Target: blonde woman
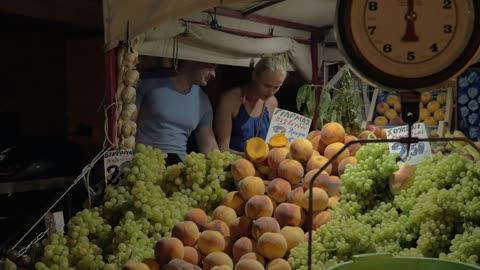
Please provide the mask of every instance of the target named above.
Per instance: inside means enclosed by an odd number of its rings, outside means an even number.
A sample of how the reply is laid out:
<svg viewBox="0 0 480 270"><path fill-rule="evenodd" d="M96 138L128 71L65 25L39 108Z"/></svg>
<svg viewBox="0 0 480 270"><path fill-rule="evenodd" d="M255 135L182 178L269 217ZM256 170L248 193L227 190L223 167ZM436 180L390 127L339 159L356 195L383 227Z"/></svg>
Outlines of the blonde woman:
<svg viewBox="0 0 480 270"><path fill-rule="evenodd" d="M268 56L263 58L256 64L252 74L251 80L249 84L230 89L223 94L220 99L215 112L214 123L214 131L220 150L229 150L237 154L243 155L246 140L256 136L265 139L273 112L278 105L275 95L282 85L287 75L286 62L284 58L279 56Z"/></svg>

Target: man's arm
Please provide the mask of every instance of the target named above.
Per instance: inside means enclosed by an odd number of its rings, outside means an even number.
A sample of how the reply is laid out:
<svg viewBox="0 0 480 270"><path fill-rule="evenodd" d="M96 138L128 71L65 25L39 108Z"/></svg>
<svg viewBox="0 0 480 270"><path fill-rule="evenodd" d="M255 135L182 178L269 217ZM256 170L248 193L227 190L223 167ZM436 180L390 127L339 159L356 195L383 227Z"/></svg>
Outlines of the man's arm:
<svg viewBox="0 0 480 270"><path fill-rule="evenodd" d="M201 126L199 127L198 127L195 133L196 140L199 151L205 155L215 149L218 149L218 147L212 128L207 126Z"/></svg>

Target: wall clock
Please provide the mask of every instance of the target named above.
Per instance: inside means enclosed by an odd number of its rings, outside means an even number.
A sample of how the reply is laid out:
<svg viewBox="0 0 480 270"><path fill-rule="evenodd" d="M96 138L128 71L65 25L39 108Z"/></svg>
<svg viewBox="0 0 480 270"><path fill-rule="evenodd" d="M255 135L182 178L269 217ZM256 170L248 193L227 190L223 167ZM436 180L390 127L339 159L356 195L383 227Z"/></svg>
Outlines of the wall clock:
<svg viewBox="0 0 480 270"><path fill-rule="evenodd" d="M335 31L338 44L347 61L353 68L356 73L371 83L384 88L403 90L426 88L445 81L452 77L456 76L467 67L479 52L480 40L480 0L337 0Z"/></svg>

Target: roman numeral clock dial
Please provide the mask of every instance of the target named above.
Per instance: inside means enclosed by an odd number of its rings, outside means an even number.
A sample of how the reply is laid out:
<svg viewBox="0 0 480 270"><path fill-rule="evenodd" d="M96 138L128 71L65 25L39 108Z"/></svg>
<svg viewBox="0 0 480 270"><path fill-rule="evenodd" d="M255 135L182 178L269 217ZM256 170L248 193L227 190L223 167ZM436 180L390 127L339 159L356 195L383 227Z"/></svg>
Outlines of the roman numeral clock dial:
<svg viewBox="0 0 480 270"><path fill-rule="evenodd" d="M386 88L404 90L428 87L446 80L457 75L466 68L479 52L480 40L480 1L476 0L338 0L335 27L337 42L347 61L354 69L357 74L373 84Z"/></svg>

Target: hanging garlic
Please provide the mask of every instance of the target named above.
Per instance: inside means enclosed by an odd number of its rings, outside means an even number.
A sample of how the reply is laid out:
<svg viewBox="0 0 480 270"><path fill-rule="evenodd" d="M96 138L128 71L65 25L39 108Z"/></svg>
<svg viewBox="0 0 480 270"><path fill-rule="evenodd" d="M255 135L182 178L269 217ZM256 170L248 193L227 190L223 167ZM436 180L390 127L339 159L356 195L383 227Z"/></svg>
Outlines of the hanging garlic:
<svg viewBox="0 0 480 270"><path fill-rule="evenodd" d="M121 134L125 137L134 136L136 132L136 123L132 121L128 120L130 121L125 121L122 127Z"/></svg>
<svg viewBox="0 0 480 270"><path fill-rule="evenodd" d="M135 147L135 136L130 136L126 138L124 138L123 143L123 148L132 149Z"/></svg>
<svg viewBox="0 0 480 270"><path fill-rule="evenodd" d="M136 91L134 87L128 86L123 90L121 94L122 100L125 104L134 103L136 95Z"/></svg>
<svg viewBox="0 0 480 270"><path fill-rule="evenodd" d="M138 62L138 51L134 50L136 49L130 48L132 49L127 50L126 55L125 53L124 65L128 67L133 69Z"/></svg>
<svg viewBox="0 0 480 270"><path fill-rule="evenodd" d="M139 73L137 70L131 69L133 70L128 70L125 74L124 79L125 77L124 81L127 86L136 86L140 74Z"/></svg>
<svg viewBox="0 0 480 270"><path fill-rule="evenodd" d="M132 117L136 115L136 105L133 103L129 103L131 104L126 104L123 109L121 113L121 116L123 120L128 120L132 119Z"/></svg>

